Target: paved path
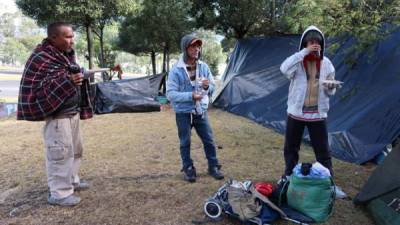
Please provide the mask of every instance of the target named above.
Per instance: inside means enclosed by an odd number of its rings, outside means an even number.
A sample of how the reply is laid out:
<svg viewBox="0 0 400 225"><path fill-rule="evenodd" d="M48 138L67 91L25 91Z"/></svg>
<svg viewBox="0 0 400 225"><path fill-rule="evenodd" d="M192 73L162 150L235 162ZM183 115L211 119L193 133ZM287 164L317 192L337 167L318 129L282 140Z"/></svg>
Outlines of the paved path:
<svg viewBox="0 0 400 225"><path fill-rule="evenodd" d="M0 70L0 99L5 100L8 102L15 102L18 96L20 80L21 78L21 72L17 71L8 71Z"/></svg>
<svg viewBox="0 0 400 225"><path fill-rule="evenodd" d="M19 88L20 81L14 80L0 80L0 98L4 97L9 98L13 98L18 96Z"/></svg>

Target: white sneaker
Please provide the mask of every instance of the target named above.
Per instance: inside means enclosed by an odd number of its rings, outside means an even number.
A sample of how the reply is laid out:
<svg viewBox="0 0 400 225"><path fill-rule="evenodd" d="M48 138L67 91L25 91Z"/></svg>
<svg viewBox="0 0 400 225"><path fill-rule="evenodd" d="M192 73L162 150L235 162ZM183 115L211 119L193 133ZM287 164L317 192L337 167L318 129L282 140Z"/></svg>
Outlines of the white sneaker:
<svg viewBox="0 0 400 225"><path fill-rule="evenodd" d="M347 194L338 186L336 185L334 186L335 190L335 197L338 199L343 199L347 197Z"/></svg>
<svg viewBox="0 0 400 225"><path fill-rule="evenodd" d="M67 206L74 206L80 203L81 199L81 198L72 194L65 198L60 199L56 199L50 195L48 197L48 203L52 205Z"/></svg>

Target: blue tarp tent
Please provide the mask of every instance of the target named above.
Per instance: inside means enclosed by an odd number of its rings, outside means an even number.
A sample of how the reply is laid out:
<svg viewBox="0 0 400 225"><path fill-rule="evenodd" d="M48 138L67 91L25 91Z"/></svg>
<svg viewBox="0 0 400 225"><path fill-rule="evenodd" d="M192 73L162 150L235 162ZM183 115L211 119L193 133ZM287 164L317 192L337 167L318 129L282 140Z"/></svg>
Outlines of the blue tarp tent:
<svg viewBox="0 0 400 225"><path fill-rule="evenodd" d="M350 66L346 61L345 52L354 42L349 40L341 44L335 52L328 55L336 69L336 79L344 82L343 86L330 101L331 107L328 118L329 143L333 156L339 159L355 163L362 163L371 159L383 150L385 146L395 140L400 134L400 28L375 45L372 54L364 53ZM222 79L222 87L214 94L213 105L228 111L251 119L267 127L273 128L280 133L284 133L286 124L286 107L289 82L281 73L279 69L281 63L289 56L298 50L300 36L282 36L278 37L255 38L242 40L237 43L230 57L229 63ZM307 133L304 139L308 139Z"/></svg>

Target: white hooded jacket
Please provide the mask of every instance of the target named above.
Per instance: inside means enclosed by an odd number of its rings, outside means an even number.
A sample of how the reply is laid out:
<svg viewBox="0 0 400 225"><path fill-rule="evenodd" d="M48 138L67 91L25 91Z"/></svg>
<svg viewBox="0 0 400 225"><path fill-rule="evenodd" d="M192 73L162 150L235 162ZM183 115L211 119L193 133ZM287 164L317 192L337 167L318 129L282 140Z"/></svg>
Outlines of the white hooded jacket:
<svg viewBox="0 0 400 225"><path fill-rule="evenodd" d="M323 55L325 47L325 42L323 33L315 26L310 26L304 31L300 41L299 51L286 59L282 64L280 68L281 72L290 80L288 99L288 106L287 110L288 114L301 118L313 120L314 119L320 119L327 118L327 114L329 110L329 97L335 94L336 90L335 88L331 89L327 89L322 83L327 79L334 79L335 75L335 70L331 62L327 57L323 56L323 60L321 62L319 82L318 107L318 113L310 115L303 114L303 107L306 95L307 87L307 78L306 71L302 63L305 56L311 52L306 48L302 48L302 43L307 32L314 30L320 32L323 38L323 46L321 46L321 54Z"/></svg>

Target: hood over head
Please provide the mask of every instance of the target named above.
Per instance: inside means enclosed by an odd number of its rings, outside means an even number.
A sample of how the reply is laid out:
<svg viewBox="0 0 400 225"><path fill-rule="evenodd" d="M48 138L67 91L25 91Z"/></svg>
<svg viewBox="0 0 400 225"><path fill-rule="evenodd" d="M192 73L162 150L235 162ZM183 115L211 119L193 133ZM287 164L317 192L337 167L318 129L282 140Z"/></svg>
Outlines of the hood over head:
<svg viewBox="0 0 400 225"><path fill-rule="evenodd" d="M196 42L200 42L201 47L202 45L202 41L201 39L196 37L196 36L192 34L187 34L189 35L185 35L181 40L181 48L183 55L183 59L186 64L188 58L187 51L188 46ZM200 50L199 57L200 58L201 56L201 52Z"/></svg>
<svg viewBox="0 0 400 225"><path fill-rule="evenodd" d="M299 50L301 50L306 47L308 39L309 40L315 39L319 41L320 41L321 49L320 55L321 59L322 60L324 56L325 44L325 40L324 35L317 27L312 25L313 26L309 26L303 33L301 37L299 46Z"/></svg>

